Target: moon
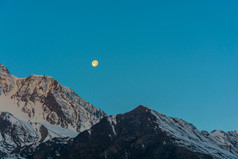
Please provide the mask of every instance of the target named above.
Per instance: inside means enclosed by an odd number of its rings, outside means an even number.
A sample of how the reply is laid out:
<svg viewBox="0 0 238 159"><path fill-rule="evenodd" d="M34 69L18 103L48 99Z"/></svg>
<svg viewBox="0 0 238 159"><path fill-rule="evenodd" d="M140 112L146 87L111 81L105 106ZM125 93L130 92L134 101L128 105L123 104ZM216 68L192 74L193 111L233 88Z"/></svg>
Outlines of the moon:
<svg viewBox="0 0 238 159"><path fill-rule="evenodd" d="M96 60L92 61L92 65L93 67L97 67L98 66L98 62L99 61Z"/></svg>

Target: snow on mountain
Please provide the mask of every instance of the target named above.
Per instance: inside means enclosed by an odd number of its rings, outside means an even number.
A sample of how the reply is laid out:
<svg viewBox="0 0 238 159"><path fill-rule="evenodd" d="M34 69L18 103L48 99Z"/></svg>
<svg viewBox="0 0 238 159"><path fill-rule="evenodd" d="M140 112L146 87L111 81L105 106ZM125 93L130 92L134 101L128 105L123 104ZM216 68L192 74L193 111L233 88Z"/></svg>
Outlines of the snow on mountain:
<svg viewBox="0 0 238 159"><path fill-rule="evenodd" d="M147 108L156 118L155 122L158 124L158 127L155 127L155 132L158 128L159 129L165 132L175 138L175 143L181 146L188 148L193 151L202 153L209 154L218 158L225 159L223 158L232 159L238 158L238 133L234 131L235 132L230 132L226 133L218 130L210 133L202 131L202 132L196 129L196 127L191 124L186 122L181 119L176 118L168 117L155 111L148 108Z"/></svg>
<svg viewBox="0 0 238 159"><path fill-rule="evenodd" d="M34 122L47 123L80 132L89 128L102 118L107 115L98 108L95 107L77 95L72 89L65 87L53 78L48 76L32 75L26 78L19 78L12 76L8 70L2 65L0 65L0 111L4 111L9 112L18 118L24 121L30 121Z"/></svg>
<svg viewBox="0 0 238 159"><path fill-rule="evenodd" d="M77 95L72 89L65 87L50 76L32 75L26 78L18 78L14 76L8 71L6 67L0 64L0 158L46 158L50 157L57 158L73 158L77 157L86 158L113 158L134 158L151 159L155 158L170 159L170 158L183 159L187 158L192 159L210 159L214 158L219 159L238 159L238 131L224 132L220 130L215 130L210 133L205 131L198 131L195 126L181 119L169 117L155 111L147 107L140 106L128 113L108 116L101 110L95 107Z"/></svg>
<svg viewBox="0 0 238 159"><path fill-rule="evenodd" d="M147 107L140 106L135 109L127 113L110 116L104 118L98 123L91 127L90 129L83 132L64 145L60 144L61 145L46 142L40 145L33 154L33 158L37 156L40 159L48 157L63 159L83 158L92 159L96 158L101 159L118 159L122 158L139 159L190 159L238 159L237 147L238 135L237 131L229 132L225 132L217 130L210 133L197 130L195 126L181 119L169 117L155 111ZM57 157L54 152L60 152Z"/></svg>
<svg viewBox="0 0 238 159"><path fill-rule="evenodd" d="M24 146L40 142L44 142L48 139L46 138L51 139L55 137L74 137L78 135L79 134L71 130L56 126L52 125L36 123L34 122L30 122L22 121L18 119L11 114L7 112L1 112L0 115L0 125L1 123L0 132L0 142L1 147L3 147L10 152L15 148Z"/></svg>
<svg viewBox="0 0 238 159"><path fill-rule="evenodd" d="M6 67L0 64L0 142L0 159L2 154L8 153L19 152L24 147L30 145L35 147L40 143L51 139L55 137L59 137L63 138L68 137L75 137L80 132L90 128L93 125L100 121L100 119L106 116L104 112L98 108L95 107L77 95L72 89L65 87L50 76L32 75L26 78L18 78L12 75L11 74Z"/></svg>

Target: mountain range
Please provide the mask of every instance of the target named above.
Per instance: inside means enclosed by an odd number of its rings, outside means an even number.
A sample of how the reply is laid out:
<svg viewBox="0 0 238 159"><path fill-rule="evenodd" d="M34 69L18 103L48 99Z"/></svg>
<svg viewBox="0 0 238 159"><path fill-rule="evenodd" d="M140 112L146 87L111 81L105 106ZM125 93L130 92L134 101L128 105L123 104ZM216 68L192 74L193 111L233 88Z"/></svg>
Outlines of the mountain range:
<svg viewBox="0 0 238 159"><path fill-rule="evenodd" d="M181 119L170 117L144 106L139 106L127 113L108 116L105 112L89 103L76 94L73 90L62 85L52 77L37 75L31 75L26 78L18 78L12 75L5 66L0 64L0 158L45 159L111 159L238 159L238 131L225 132L220 130L215 130L211 132L204 131L200 131L193 125Z"/></svg>

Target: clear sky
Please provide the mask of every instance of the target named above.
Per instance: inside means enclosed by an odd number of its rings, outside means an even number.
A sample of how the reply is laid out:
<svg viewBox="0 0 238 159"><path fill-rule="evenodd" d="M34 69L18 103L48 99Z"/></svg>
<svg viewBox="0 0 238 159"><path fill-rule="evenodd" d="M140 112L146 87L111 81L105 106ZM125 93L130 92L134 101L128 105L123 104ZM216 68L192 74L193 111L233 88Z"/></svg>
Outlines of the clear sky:
<svg viewBox="0 0 238 159"><path fill-rule="evenodd" d="M124 113L140 105L145 105L167 115L181 118L192 123L200 130L208 130L221 129L226 131L231 130L238 130L238 0L201 0L197 1L185 0L156 0L152 1L148 0L94 0L81 1L77 0L28 0L0 0L0 63L6 66L14 76L26 77L32 74L50 75L66 86L71 88L83 98L103 110L108 114ZM94 68L90 64L96 58L99 62L98 67Z"/></svg>

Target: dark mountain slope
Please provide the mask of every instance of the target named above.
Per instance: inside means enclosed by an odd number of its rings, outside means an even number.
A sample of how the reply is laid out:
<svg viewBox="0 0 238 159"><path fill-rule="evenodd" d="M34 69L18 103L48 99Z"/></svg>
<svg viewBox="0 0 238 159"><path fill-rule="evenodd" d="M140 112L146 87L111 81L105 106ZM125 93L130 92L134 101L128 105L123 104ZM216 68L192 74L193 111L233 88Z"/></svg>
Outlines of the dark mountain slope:
<svg viewBox="0 0 238 159"><path fill-rule="evenodd" d="M39 146L32 157L42 159L47 157L76 159L157 159L200 159L225 158L233 159L238 158L237 154L229 152L229 150L222 147L210 137L203 135L203 133L198 131L194 126L180 119L168 117L162 114L160 114L146 107L140 106L135 109L127 113L112 116L104 118L90 129L81 133L75 138L64 145L51 142L47 142ZM180 137L182 133L184 137Z"/></svg>

